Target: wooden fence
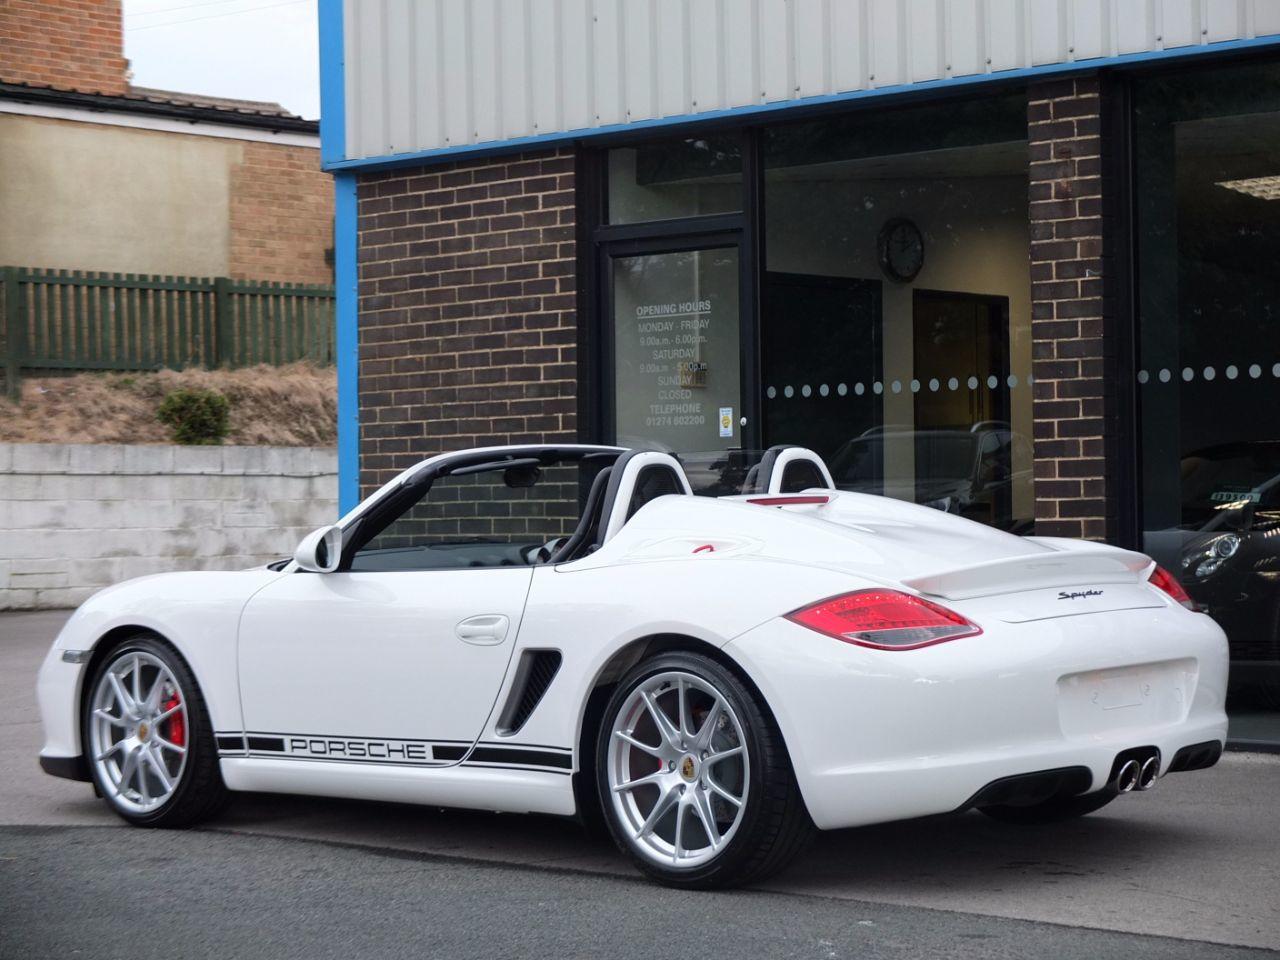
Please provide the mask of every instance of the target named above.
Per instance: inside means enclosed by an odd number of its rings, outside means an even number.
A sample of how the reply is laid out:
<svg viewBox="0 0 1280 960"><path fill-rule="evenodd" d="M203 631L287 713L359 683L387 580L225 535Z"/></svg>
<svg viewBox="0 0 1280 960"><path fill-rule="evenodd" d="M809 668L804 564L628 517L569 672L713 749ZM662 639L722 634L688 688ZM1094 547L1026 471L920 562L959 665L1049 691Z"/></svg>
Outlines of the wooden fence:
<svg viewBox="0 0 1280 960"><path fill-rule="evenodd" d="M0 317L5 376L10 398L18 397L23 370L154 370L164 368L238 366L287 363L305 359L322 365L333 363L335 325L333 288L234 280L47 270L0 267L3 298Z"/></svg>

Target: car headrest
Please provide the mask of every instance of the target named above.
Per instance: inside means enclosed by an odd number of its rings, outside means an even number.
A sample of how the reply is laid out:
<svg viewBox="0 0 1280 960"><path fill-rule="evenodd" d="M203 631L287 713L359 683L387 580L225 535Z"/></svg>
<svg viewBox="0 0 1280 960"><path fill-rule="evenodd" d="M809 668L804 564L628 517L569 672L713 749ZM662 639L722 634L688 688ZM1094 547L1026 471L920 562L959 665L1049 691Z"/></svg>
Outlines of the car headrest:
<svg viewBox="0 0 1280 960"><path fill-rule="evenodd" d="M766 450L755 473L752 488L748 492L771 495L796 492L801 490L817 488L835 489L834 481L822 458L812 450L792 445L777 445Z"/></svg>
<svg viewBox="0 0 1280 960"><path fill-rule="evenodd" d="M615 461L604 498L600 527L596 539L596 545L603 545L618 532L630 517L646 503L660 496L671 494L692 495L692 489L679 462L669 454L652 451L634 450L622 455Z"/></svg>

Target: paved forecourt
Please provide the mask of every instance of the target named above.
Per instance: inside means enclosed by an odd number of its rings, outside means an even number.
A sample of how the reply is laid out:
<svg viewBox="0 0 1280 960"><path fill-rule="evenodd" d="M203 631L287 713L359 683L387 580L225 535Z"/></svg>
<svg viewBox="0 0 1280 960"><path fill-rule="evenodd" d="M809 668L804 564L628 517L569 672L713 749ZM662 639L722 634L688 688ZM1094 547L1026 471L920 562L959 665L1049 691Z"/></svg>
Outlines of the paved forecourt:
<svg viewBox="0 0 1280 960"><path fill-rule="evenodd" d="M1014 828L974 813L828 833L787 871L763 885L770 894L787 894L790 909L825 910L824 902L892 905L1263 948L1280 948L1280 822L1274 815L1280 796L1280 756L1231 753L1210 771L1169 776L1150 793L1121 798L1095 815L1051 828ZM540 878L528 881L554 902L579 881L566 878L579 872L634 878L633 868L606 842L585 840L575 823L557 819L282 796L244 795L191 846L193 850L221 849L232 860L249 850L231 834L314 841L342 848L355 847L411 858L426 880L480 860ZM81 843L99 844L100 830L7 831L5 825L126 829L87 786L44 776L35 762L41 736L34 698L34 673L66 612L0 614L0 759L0 868L10 847L36 855ZM138 834L117 848L138 857L174 855L174 834ZM308 842L303 859L322 872L347 857ZM734 903L725 916L750 910L758 892L718 895L707 904Z"/></svg>

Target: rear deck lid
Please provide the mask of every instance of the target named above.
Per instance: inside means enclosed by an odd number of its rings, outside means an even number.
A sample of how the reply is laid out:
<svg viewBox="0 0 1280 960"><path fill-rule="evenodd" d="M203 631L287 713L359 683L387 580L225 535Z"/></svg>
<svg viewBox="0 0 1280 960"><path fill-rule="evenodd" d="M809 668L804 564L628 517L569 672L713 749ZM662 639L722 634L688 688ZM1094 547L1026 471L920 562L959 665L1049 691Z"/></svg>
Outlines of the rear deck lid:
<svg viewBox="0 0 1280 960"><path fill-rule="evenodd" d="M976 598L959 607L967 616L984 619L992 618L1008 623L1024 623L1085 614L1163 607L1167 605L1157 592L1144 583L1101 583L1094 585L1028 590Z"/></svg>

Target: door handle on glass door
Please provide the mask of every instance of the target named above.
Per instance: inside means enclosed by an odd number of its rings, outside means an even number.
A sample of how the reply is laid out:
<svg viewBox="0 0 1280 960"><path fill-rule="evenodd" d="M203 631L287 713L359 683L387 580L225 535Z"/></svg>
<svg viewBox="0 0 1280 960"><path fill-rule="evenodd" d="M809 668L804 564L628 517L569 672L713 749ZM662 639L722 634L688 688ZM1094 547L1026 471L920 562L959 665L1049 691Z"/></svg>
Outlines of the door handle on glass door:
<svg viewBox="0 0 1280 960"><path fill-rule="evenodd" d="M458 637L468 643L479 645L495 645L503 642L509 627L509 619L504 615L477 615L463 620L456 625L455 630Z"/></svg>

